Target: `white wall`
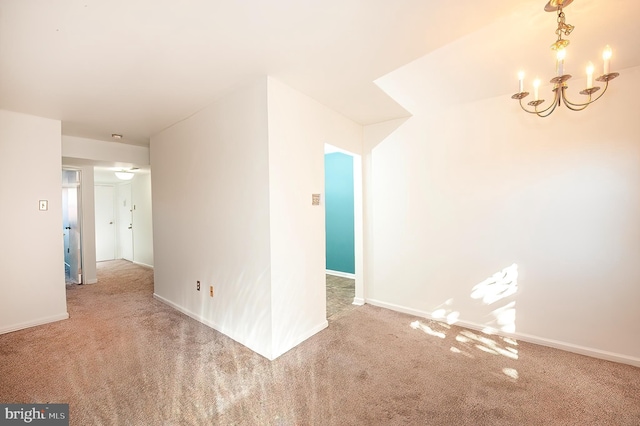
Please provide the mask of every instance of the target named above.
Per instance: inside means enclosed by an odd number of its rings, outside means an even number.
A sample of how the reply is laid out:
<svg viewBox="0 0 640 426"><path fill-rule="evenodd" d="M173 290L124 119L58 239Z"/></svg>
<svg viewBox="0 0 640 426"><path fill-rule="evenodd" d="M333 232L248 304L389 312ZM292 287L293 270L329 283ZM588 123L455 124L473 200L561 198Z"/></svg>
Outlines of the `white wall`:
<svg viewBox="0 0 640 426"><path fill-rule="evenodd" d="M326 315L324 190L324 144L328 142L357 153L361 153L362 127L304 95L272 78L268 78L270 214L273 330L274 336L274 355L278 356L327 326ZM312 206L312 193L322 194L320 206Z"/></svg>
<svg viewBox="0 0 640 426"><path fill-rule="evenodd" d="M154 266L153 251L152 203L151 175L148 173L137 173L132 182L132 198L134 206L133 217L133 262L147 266Z"/></svg>
<svg viewBox="0 0 640 426"><path fill-rule="evenodd" d="M97 284L96 251L95 220L95 207L94 198L95 194L94 187L94 168L91 166L83 166L79 168L81 172L81 187L82 209L82 243L81 248L82 254L83 284Z"/></svg>
<svg viewBox="0 0 640 426"><path fill-rule="evenodd" d="M272 359L271 306L271 276L269 240L269 171L267 117L267 84L263 78L224 97L205 109L151 138L155 294L157 298L209 325L266 357ZM201 280L202 291L196 292L196 280ZM208 289L212 284L216 295L211 299Z"/></svg>
<svg viewBox="0 0 640 426"><path fill-rule="evenodd" d="M68 318L65 290L62 219L61 140L61 125L59 121L0 110L0 197L4 206L0 211L0 221L3 225L3 253L0 257L0 269L2 276L0 283L0 334L36 325ZM48 211L39 211L39 200L48 200Z"/></svg>
<svg viewBox="0 0 640 426"><path fill-rule="evenodd" d="M149 164L149 148L145 147L114 142L108 142L85 138L63 135L62 138L62 156L69 159L75 159L90 160L102 163L125 163L143 166Z"/></svg>
<svg viewBox="0 0 640 426"><path fill-rule="evenodd" d="M373 189L373 180L372 151L379 143L383 141L401 125L408 119L401 118L371 125L364 126L363 131L363 151L362 164L363 186L362 190L363 204L363 221L364 225L363 234L364 251L363 258L364 273L363 279L366 284L362 296L365 301L368 297L369 282L373 282L373 277L375 274L375 261L373 263L375 242L373 229L374 223L373 202L374 198Z"/></svg>
<svg viewBox="0 0 640 426"><path fill-rule="evenodd" d="M368 193L368 252L372 257L367 264L367 302L428 316L434 312L458 313L464 324L510 330L495 319L506 302L515 302L515 332L520 338L640 366L640 310L636 307L640 296L640 220L640 107L636 99L640 89L640 68L621 70L621 77L613 82L605 96L582 113L571 112L563 107L545 120L524 113L508 95L442 110L418 113L378 144L379 127L365 131L371 189ZM518 264L518 291L514 296L488 305L471 297L474 286L513 263ZM577 92L583 81L575 81L569 93ZM416 78L427 70L415 68Z"/></svg>

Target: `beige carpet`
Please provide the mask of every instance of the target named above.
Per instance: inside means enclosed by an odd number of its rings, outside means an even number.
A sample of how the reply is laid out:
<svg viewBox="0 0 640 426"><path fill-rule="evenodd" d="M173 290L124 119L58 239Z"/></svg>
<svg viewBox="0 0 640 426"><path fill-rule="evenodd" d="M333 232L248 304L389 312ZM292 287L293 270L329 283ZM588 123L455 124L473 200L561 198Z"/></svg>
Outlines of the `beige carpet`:
<svg viewBox="0 0 640 426"><path fill-rule="evenodd" d="M336 319L338 315L357 307L352 304L355 296L355 280L326 274L326 288L327 318L330 320Z"/></svg>
<svg viewBox="0 0 640 426"><path fill-rule="evenodd" d="M329 327L271 363L219 333L152 299L152 271L121 261L99 264L99 285L69 286L68 296L71 319L0 336L0 403L69 402L72 425L636 425L640 425L640 369L520 342L487 336L366 305L338 315Z"/></svg>

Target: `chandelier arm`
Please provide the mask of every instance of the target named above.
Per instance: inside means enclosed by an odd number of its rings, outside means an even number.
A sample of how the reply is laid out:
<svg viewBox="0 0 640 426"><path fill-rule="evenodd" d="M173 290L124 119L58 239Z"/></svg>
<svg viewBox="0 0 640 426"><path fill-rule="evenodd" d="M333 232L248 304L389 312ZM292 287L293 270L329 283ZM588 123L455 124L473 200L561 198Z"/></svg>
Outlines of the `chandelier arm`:
<svg viewBox="0 0 640 426"><path fill-rule="evenodd" d="M566 98L566 94L564 97L563 95L563 100L566 106L575 111L580 111L590 104L595 102L603 96L607 90L609 82L607 81L603 90L598 96L593 99L592 100L591 95L587 95L589 96L589 100L585 103L574 103L570 101ZM570 107L577 107L580 109L574 109ZM579 107L583 107L584 108L579 108Z"/></svg>
<svg viewBox="0 0 640 426"><path fill-rule="evenodd" d="M572 104L565 99L563 97L563 102L568 109L572 111L581 111L585 109L589 106L591 102L586 103L579 106L575 106L575 104Z"/></svg>
<svg viewBox="0 0 640 426"><path fill-rule="evenodd" d="M557 97L557 93L556 95L553 102L551 106L540 112L536 111L536 114L540 117L545 118L552 114L556 108L559 104Z"/></svg>
<svg viewBox="0 0 640 426"><path fill-rule="evenodd" d="M573 103L567 99L566 94L566 87L562 87L562 92L561 97L562 101L567 108L573 111L581 111L585 109L589 104L593 102L592 100L591 102L591 95L589 95L589 101L586 102L588 103L581 104L577 104Z"/></svg>
<svg viewBox="0 0 640 426"><path fill-rule="evenodd" d="M534 114L539 116L544 117L543 115L539 115L547 111L551 108L555 106L555 103L546 109L542 111L537 111L537 107L533 107L536 109L534 110L530 110L525 107L522 103L522 100L520 100L519 103L522 110L530 114Z"/></svg>
<svg viewBox="0 0 640 426"><path fill-rule="evenodd" d="M541 111L537 111L537 106L535 112L538 116L543 118L547 117L552 113L553 113L556 108L559 104L559 91L555 89L554 94L554 98L550 106L545 109Z"/></svg>
<svg viewBox="0 0 640 426"><path fill-rule="evenodd" d="M523 105L522 100L521 98L519 101L519 104L523 111L524 111L531 114L538 114L536 113L538 112L529 110Z"/></svg>
<svg viewBox="0 0 640 426"><path fill-rule="evenodd" d="M559 104L558 94L556 90L553 101L550 106L545 109L541 111L537 111L537 106L534 106L535 110L530 110L526 108L522 103L522 99L518 100L521 107L525 112L536 115L543 118L549 116L556 108Z"/></svg>

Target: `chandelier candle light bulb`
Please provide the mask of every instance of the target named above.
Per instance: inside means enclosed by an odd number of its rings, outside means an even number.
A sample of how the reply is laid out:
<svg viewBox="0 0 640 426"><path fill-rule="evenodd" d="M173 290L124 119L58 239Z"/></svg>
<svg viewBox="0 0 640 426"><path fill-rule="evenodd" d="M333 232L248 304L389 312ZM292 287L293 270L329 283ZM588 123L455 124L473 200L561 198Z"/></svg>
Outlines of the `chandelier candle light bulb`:
<svg viewBox="0 0 640 426"><path fill-rule="evenodd" d="M610 60L612 56L612 51L611 46L607 45L604 50L602 56L604 63L604 73L602 74L606 75L610 73Z"/></svg>
<svg viewBox="0 0 640 426"><path fill-rule="evenodd" d="M521 93L524 91L523 88L524 77L525 75L523 71L521 71L518 73L519 85L519 92L517 93Z"/></svg>
<svg viewBox="0 0 640 426"><path fill-rule="evenodd" d="M587 78L586 88L589 89L593 87L593 80L594 66L592 62L589 62L586 68Z"/></svg>
<svg viewBox="0 0 640 426"><path fill-rule="evenodd" d="M557 60L557 70L558 76L563 76L564 74L564 60L566 56L566 50L564 49L559 49L556 54Z"/></svg>
<svg viewBox="0 0 640 426"><path fill-rule="evenodd" d="M536 79L533 83L534 91L534 100L537 101L538 101L539 97L539 87L541 82L540 79Z"/></svg>

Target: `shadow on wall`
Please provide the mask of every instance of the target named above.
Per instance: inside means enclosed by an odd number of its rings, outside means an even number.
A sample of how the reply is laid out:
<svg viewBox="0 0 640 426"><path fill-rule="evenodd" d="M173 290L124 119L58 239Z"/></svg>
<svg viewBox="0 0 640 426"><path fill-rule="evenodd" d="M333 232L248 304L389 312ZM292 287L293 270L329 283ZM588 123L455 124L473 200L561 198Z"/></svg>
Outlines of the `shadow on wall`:
<svg viewBox="0 0 640 426"><path fill-rule="evenodd" d="M484 324L483 332L490 334L495 333L499 331L507 333L515 333L516 329L516 316L515 301L509 296L513 296L517 293L518 287L518 268L517 264L512 264L484 280L473 287L470 296L473 300L480 300L483 304L491 309L487 315L489 318ZM460 316L460 312L453 309L454 299L450 298L433 310L431 317L436 320L445 322L448 324L453 324L457 322ZM502 300L503 306L495 305Z"/></svg>
<svg viewBox="0 0 640 426"><path fill-rule="evenodd" d="M518 264L513 264L479 283L473 287L470 295L472 299L481 301L484 305L490 308L489 317L481 332L451 327L459 320L460 312L453 309L453 298L449 299L435 309L432 314L433 321L421 321L417 320L410 323L410 327L415 330L420 330L430 336L442 339L455 335L450 351L473 359L480 354L473 355L476 350L487 354L500 355L513 360L518 360L517 339L495 335L496 332L514 333L516 329L515 321L516 315L515 300L511 300L518 290ZM501 372L513 380L518 378L517 370L510 368L506 368Z"/></svg>

